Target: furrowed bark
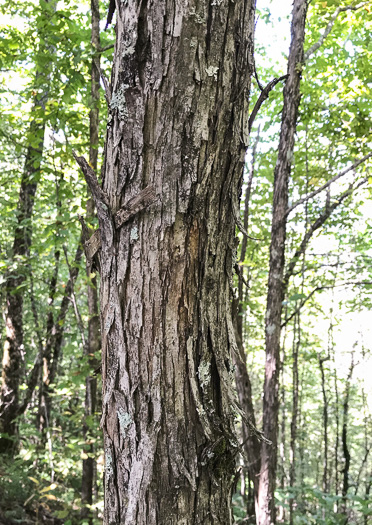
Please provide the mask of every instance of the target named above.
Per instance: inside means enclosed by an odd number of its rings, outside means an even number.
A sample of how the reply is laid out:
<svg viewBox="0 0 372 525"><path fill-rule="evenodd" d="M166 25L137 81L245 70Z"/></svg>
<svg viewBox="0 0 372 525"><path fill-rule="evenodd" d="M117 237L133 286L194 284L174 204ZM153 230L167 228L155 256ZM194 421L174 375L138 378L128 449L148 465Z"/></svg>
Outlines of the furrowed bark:
<svg viewBox="0 0 372 525"><path fill-rule="evenodd" d="M286 214L288 206L288 182L291 171L297 116L301 97L300 90L301 70L303 62L304 53L305 23L308 5L306 0L294 0L291 31L291 43L288 62L288 77L283 93L283 111L277 163L274 174L274 187L272 229L270 251L270 264L267 299L266 322L265 330L266 352L265 378L263 408L263 431L265 436L272 444L262 443L261 466L257 515L257 524L262 525L269 525L275 522L275 513L274 496L277 460L277 443L279 399L280 339L282 304L284 297L284 285L283 280L285 256L286 224Z"/></svg>
<svg viewBox="0 0 372 525"><path fill-rule="evenodd" d="M254 7L252 1L190 3L185 0L176 3L163 0L155 3L129 1L117 4L117 37L111 83L112 94L106 144L103 193L86 165L78 159L93 193L100 225L101 245L101 312L104 446L105 450L105 524L230 524L231 518L229 498L237 450L233 424L235 404L232 393L230 351L236 347L231 318L231 279L236 250L234 209L239 191L248 136L247 108L252 66ZM116 211L149 184L154 186L159 201L139 213L117 230L113 218Z"/></svg>

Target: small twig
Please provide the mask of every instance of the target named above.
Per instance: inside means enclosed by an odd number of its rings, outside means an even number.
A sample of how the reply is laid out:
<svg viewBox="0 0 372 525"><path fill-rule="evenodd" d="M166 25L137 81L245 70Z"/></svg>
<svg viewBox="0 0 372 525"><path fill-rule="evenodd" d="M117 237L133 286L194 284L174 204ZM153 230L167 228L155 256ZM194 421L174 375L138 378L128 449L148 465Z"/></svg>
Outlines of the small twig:
<svg viewBox="0 0 372 525"><path fill-rule="evenodd" d="M109 81L108 79L103 72L101 68L99 68L100 76L100 77L102 80L105 92L105 96L107 104L110 105L111 103L112 98L112 94Z"/></svg>
<svg viewBox="0 0 372 525"><path fill-rule="evenodd" d="M100 54L105 52L109 50L114 48L114 44L111 44L109 45L99 49L98 52L99 54L100 52Z"/></svg>
<svg viewBox="0 0 372 525"><path fill-rule="evenodd" d="M87 343L84 332L84 328L81 316L77 305L75 292L74 289L74 285L72 285L71 290L71 294L70 299L73 305L78 327L80 332L83 345L84 349L87 349ZM72 273L70 264L68 259L68 255L66 246L64 244L63 248L65 256L66 263L68 267L70 277L72 280Z"/></svg>
<svg viewBox="0 0 372 525"><path fill-rule="evenodd" d="M322 286L319 286L313 289L307 297L303 299L300 304L295 310L289 317L285 319L281 325L281 328L285 327L300 311L308 300L313 296L316 292L321 291L328 289L333 289L338 287L355 286L368 286L372 285L372 281L350 281L342 283ZM327 358L323 360L329 360Z"/></svg>

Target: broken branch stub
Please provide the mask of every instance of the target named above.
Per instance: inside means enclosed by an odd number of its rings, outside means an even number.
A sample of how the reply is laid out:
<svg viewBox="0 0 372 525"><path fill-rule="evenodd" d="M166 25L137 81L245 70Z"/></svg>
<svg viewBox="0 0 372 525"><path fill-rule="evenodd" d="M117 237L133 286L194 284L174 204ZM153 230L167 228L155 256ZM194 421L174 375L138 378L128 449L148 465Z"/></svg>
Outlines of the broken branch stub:
<svg viewBox="0 0 372 525"><path fill-rule="evenodd" d="M156 198L155 188L152 186L148 186L143 190L139 194L128 201L115 215L114 220L116 228L119 228L132 217L140 211L146 208L155 202L157 197Z"/></svg>
<svg viewBox="0 0 372 525"><path fill-rule="evenodd" d="M118 229L125 223L138 213L152 204L157 200L154 186L148 186L136 196L131 199L115 214L114 219L115 227ZM84 244L84 250L88 261L92 261L95 255L101 247L101 238L100 231L98 228L89 239Z"/></svg>

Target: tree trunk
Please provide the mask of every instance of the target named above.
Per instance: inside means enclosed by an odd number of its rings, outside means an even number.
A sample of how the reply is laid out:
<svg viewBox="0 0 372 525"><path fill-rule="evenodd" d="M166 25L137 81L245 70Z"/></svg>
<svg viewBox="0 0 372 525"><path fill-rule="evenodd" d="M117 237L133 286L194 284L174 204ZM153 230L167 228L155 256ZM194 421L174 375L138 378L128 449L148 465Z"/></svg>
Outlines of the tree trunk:
<svg viewBox="0 0 372 525"><path fill-rule="evenodd" d="M293 489L295 485L296 477L296 451L297 431L298 411L299 389L298 364L298 356L301 339L300 313L299 311L295 318L293 333L293 340L292 353L293 363L292 376L293 380L292 387L292 417L290 431L290 460L289 483L290 488ZM295 504L293 493L293 490L291 496L289 503L290 525L293 525Z"/></svg>
<svg viewBox="0 0 372 525"><path fill-rule="evenodd" d="M329 359L329 357L321 358L319 354L319 365L321 373L321 380L323 400L323 432L324 450L323 473L323 492L327 494L329 490L328 483L328 401L324 369L324 362Z"/></svg>
<svg viewBox="0 0 372 525"><path fill-rule="evenodd" d="M4 433L9 437L4 436L0 437L0 453L11 450L16 442L17 424L15 419L19 414L20 405L19 396L19 389L21 377L21 367L24 359L23 336L23 295L25 291L23 287L26 280L29 266L27 260L31 243L32 229L31 223L35 196L40 176L40 169L44 147L45 119L38 118L31 120L28 137L28 144L39 144L36 148L30 145L27 148L24 167L22 175L17 211L17 224L15 229L12 256L11 268L7 274L5 287L6 291L6 311L5 315L6 333L6 338L3 351L1 388L0 393L0 435ZM49 97L50 71L50 63L45 63L44 58L42 64L36 63L35 85L38 92L33 101L33 109L31 114L40 107L44 111ZM44 23L38 25L40 39L43 43L39 50L40 57L51 52L51 47L46 44L47 36L44 31ZM55 10L56 2L52 0L51 4L51 11ZM37 369L40 363L36 363Z"/></svg>
<svg viewBox="0 0 372 525"><path fill-rule="evenodd" d="M344 460L343 477L342 500L342 513L345 518L343 522L344 525L348 524L347 505L347 498L349 487L349 474L351 457L348 442L348 428L349 408L350 388L350 384L355 364L354 361L354 349L352 353L351 363L348 376L346 381L344 398L343 403L343 412L342 441L342 445Z"/></svg>
<svg viewBox="0 0 372 525"><path fill-rule="evenodd" d="M238 299L233 301L233 319L236 337L237 346L239 352L233 355L234 360L235 380L238 398L240 406L244 411L247 418L251 423L253 427L256 427L256 423L252 397L251 383L247 368L247 361L243 341L243 328L244 310L242 305L243 299L244 273L244 267L241 263L238 268ZM242 427L244 456L247 462L250 481L252 480L254 488L254 496L255 506L257 501L260 465L260 442L257 436L247 424L242 420ZM259 139L259 129L257 135L252 152L252 163L245 192L244 205L244 215L243 224L245 231L248 231L250 199L255 166L256 152ZM247 245L247 238L244 234L241 249L239 262L244 263L246 255Z"/></svg>
<svg viewBox="0 0 372 525"><path fill-rule="evenodd" d="M89 161L94 170L97 170L99 138L99 112L100 90L100 23L99 0L91 0L91 41L92 47L97 53L92 60L91 71L91 99L90 122L90 142ZM82 472L82 488L81 492L82 508L81 519L89 518L89 525L93 524L93 515L89 508L93 502L93 492L95 465L93 454L94 450L93 444L88 440L89 428L88 422L94 416L96 408L96 399L97 381L95 376L89 375L86 379L85 406L85 416L83 428L84 438L86 442L85 452L89 456L83 459ZM87 347L86 349L93 367L94 356L101 346L99 324L97 282L97 277L90 278L91 268L87 263L88 286L87 291L89 318ZM87 204L87 219L90 220L94 215L94 201L89 197Z"/></svg>
<svg viewBox="0 0 372 525"><path fill-rule="evenodd" d="M39 143L39 148L29 146L27 150L24 170L22 176L17 211L17 223L14 236L12 255L12 266L7 275L6 284L6 312L5 316L6 330L6 338L3 351L1 388L0 395L0 434L8 434L0 438L0 453L9 451L14 447L17 433L17 427L15 419L18 415L19 405L19 389L21 377L21 366L24 358L23 351L23 297L24 291L22 287L27 278L27 266L25 259L29 253L32 232L31 223L35 195L37 187L44 142L45 123L32 121L30 126L29 135L34 143L37 139ZM47 90L35 101L34 107L40 106L44 107L47 96Z"/></svg>
<svg viewBox="0 0 372 525"><path fill-rule="evenodd" d="M338 381L336 370L334 367L334 372L333 374L334 378L335 398L335 402L334 407L336 428L335 451L335 462L334 466L335 472L335 495L338 496L339 494L339 454L340 432L339 433L340 426L339 410L340 410L339 404ZM339 504L337 499L335 505L336 513L339 509ZM335 367L335 360L334 365Z"/></svg>
<svg viewBox="0 0 372 525"><path fill-rule="evenodd" d="M294 0L291 31L291 43L288 62L288 77L284 91L284 100L280 138L277 163L274 174L274 189L272 227L270 251L270 262L265 330L266 350L266 358L263 409L263 430L265 437L272 443L263 442L262 446L257 521L258 525L269 525L275 522L275 515L274 494L276 477L279 394L280 342L282 304L284 299L284 286L283 281L285 257L286 223L288 203L288 183L290 174L294 148L294 138L299 104L301 96L300 91L301 67L303 63L304 51L305 23L308 4L306 0Z"/></svg>
<svg viewBox="0 0 372 525"><path fill-rule="evenodd" d="M238 448L234 431L235 402L232 392L231 350L237 348L231 319L232 271L236 256L235 221L247 143L248 105L253 48L254 6L251 0L238 0L234 2L202 1L191 5L185 1L171 2L165 0L155 3L130 1L117 3L117 36L111 84L112 94L106 146L103 192L86 160L77 158L94 195L100 226L101 254L101 311L104 445L105 449L105 524L231 524L230 491ZM137 203L147 194L147 204L157 197L151 208L141 212L132 199L142 191Z"/></svg>

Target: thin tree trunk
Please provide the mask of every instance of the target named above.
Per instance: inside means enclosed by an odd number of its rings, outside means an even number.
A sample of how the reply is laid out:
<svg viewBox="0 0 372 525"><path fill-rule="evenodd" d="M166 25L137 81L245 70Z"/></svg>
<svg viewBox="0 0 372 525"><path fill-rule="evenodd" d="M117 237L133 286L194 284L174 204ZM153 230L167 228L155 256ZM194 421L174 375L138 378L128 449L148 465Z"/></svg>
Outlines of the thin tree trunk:
<svg viewBox="0 0 372 525"><path fill-rule="evenodd" d="M51 327L47 333L44 349L43 374L42 381L42 390L43 396L42 400L43 416L40 421L40 430L45 433L47 428L51 423L51 408L50 385L54 383L56 378L63 339L64 328L64 324L70 303L70 299L79 271L79 266L83 252L80 242L75 253L74 261L61 303L57 317L53 322L53 314L48 323L48 327ZM49 323L54 322L51 326Z"/></svg>
<svg viewBox="0 0 372 525"><path fill-rule="evenodd" d="M285 348L287 336L287 326L286 324L283 339L281 361L281 395L280 393L281 400L281 415L280 436L281 436L279 448L280 462L281 460L280 467L281 472L280 477L280 489L284 492L286 484L286 414L286 408L285 404L286 400L286 393L284 377L284 365L286 357L286 352ZM279 521L284 522L286 521L286 506L282 505L279 509L278 517ZM286 304L285 313L285 319L287 316L287 306Z"/></svg>
<svg viewBox="0 0 372 525"><path fill-rule="evenodd" d="M94 170L97 171L99 136L99 112L100 90L100 23L99 0L91 0L91 40L92 48L98 53L92 58L91 71L91 99L90 122L90 142L89 161ZM89 442L89 420L90 424L96 409L96 401L97 381L95 376L89 375L86 379L85 403L83 432L86 443L84 452L89 456L83 459L82 472L82 488L81 492L82 508L81 517L84 519L89 518L89 525L93 524L93 514L89 507L93 504L93 491L95 467L95 461L93 456L94 450L93 444ZM93 369L94 357L101 347L99 323L97 281L96 277L90 278L91 269L89 264L87 264L88 287L87 291L89 316L88 337L86 350ZM94 215L94 204L93 199L89 198L87 204L87 218L88 222Z"/></svg>
<svg viewBox="0 0 372 525"><path fill-rule="evenodd" d="M16 444L17 426L15 419L19 411L19 389L21 378L21 367L24 359L23 334L23 299L24 291L23 286L27 278L27 265L23 260L28 257L31 243L32 228L31 224L35 195L38 184L41 160L44 144L45 122L31 121L29 135L35 143L37 139L39 144L37 148L29 146L27 150L25 164L21 182L17 211L17 222L14 237L11 268L8 272L6 282L6 312L5 316L6 332L6 338L3 351L1 388L0 393L0 433L6 433L9 437L0 437L0 453L12 450ZM40 107L44 109L48 94L48 87L46 86L42 95L35 99L34 108ZM38 74L37 79L42 75Z"/></svg>
<svg viewBox="0 0 372 525"><path fill-rule="evenodd" d="M349 474L351 458L348 442L348 428L349 408L350 388L350 384L355 364L354 361L354 352L353 350L349 373L346 381L343 405L343 415L342 438L342 445L344 460L343 477L342 500L342 513L345 517L344 521L344 525L348 524L347 505L347 497L349 486Z"/></svg>
<svg viewBox="0 0 372 525"><path fill-rule="evenodd" d="M54 260L54 270L49 283L48 311L46 325L46 344L44 345L42 365L39 381L38 403L37 428L44 438L45 437L48 425L47 422L48 417L45 396L45 392L48 391L49 383L49 375L52 349L50 343L54 324L53 307L57 289L58 277L60 262L60 251L56 245L55 247ZM57 212L56 231L58 231L60 224L61 210L60 187L60 183L62 180L63 176L61 173L60 181L56 183L56 200Z"/></svg>
<svg viewBox="0 0 372 525"><path fill-rule="evenodd" d="M336 429L335 452L335 495L338 496L339 494L339 453L340 433L339 428L340 430L339 405L339 398L337 380L338 382L336 371L336 367L334 370L335 401L335 415ZM335 507L335 511L338 512L339 506L338 500L336 500Z"/></svg>
<svg viewBox="0 0 372 525"><path fill-rule="evenodd" d="M241 249L238 270L238 300L233 302L233 319L236 335L236 340L239 353L233 355L234 360L235 380L239 403L254 428L256 424L252 397L252 392L250 379L247 367L247 361L243 341L243 319L244 313L243 304L244 268L243 264L245 260L247 247L247 238L244 234ZM247 462L249 477L253 483L254 489L254 496L255 506L258 493L258 488L260 465L260 443L257 436L247 424L242 420L242 426L244 454ZM252 153L252 163L246 187L244 202L244 213L243 224L245 231L248 231L250 199L255 167L256 152L259 139L260 130L258 130Z"/></svg>
<svg viewBox="0 0 372 525"><path fill-rule="evenodd" d="M366 484L365 494L365 498L364 499L368 502L366 505L365 513L363 523L365 525L369 525L370 519L370 515L368 514L369 510L370 495L371 491L372 483L372 470L370 473L369 479Z"/></svg>
<svg viewBox="0 0 372 525"><path fill-rule="evenodd" d="M88 162L76 156L92 191L99 217L101 248L101 312L104 446L105 450L105 524L227 525L231 522L230 493L237 449L234 430L231 352L236 346L231 316L232 276L236 248L234 222L248 136L247 106L252 68L254 5L249 1L221 2L201 1L192 8L185 2L162 1L155 3L118 2L117 39L112 76L112 94L106 146L103 192ZM152 207L133 216L133 197L138 196L134 202L153 202ZM132 217L121 228L122 218L131 213Z"/></svg>
<svg viewBox="0 0 372 525"><path fill-rule="evenodd" d="M14 449L17 439L17 424L15 418L27 408L27 403L20 404L19 391L22 364L24 360L23 333L23 305L24 285L27 279L28 257L31 244L32 232L32 218L35 196L38 185L43 152L44 148L45 120L39 118L31 120L29 131L29 144L39 143L37 147L28 146L21 181L19 197L17 208L17 222L15 230L11 261L11 268L7 274L5 287L6 291L6 312L5 316L6 332L6 338L3 351L2 374L0 393L0 434L5 433L10 437L0 437L0 453ZM44 111L49 98L50 70L50 64L44 62L36 65L35 84L39 93L34 97L32 114L40 108ZM39 37L44 43L39 50L40 54L51 52L51 47L46 44L47 36L42 32L45 25L41 24ZM37 358L31 380L37 373L37 369L41 364ZM51 7L55 10L56 2L52 0ZM26 395L32 393L30 387ZM32 387L32 379L28 385Z"/></svg>
<svg viewBox="0 0 372 525"><path fill-rule="evenodd" d="M301 96L300 91L301 67L304 55L305 23L308 5L307 0L294 0L291 31L291 43L288 62L288 77L284 91L282 121L277 162L274 175L274 187L272 229L270 251L270 265L268 286L265 333L266 347L266 358L263 409L263 431L265 436L271 443L262 442L261 464L257 518L258 525L269 525L276 522L274 496L276 478L279 395L280 341L282 305L284 298L284 285L283 281L284 271L287 211L288 205L288 185L294 148L294 139L299 105Z"/></svg>
<svg viewBox="0 0 372 525"><path fill-rule="evenodd" d="M299 389L298 358L299 349L301 338L300 313L299 311L295 318L293 339L292 354L293 361L292 376L292 414L291 427L290 450L290 461L289 484L292 490L294 487L296 479L296 449L297 431L298 411ZM289 503L290 525L293 525L294 519L294 508L295 502L294 502L293 489L291 496Z"/></svg>
<svg viewBox="0 0 372 525"><path fill-rule="evenodd" d="M323 471L323 492L327 494L329 490L328 483L328 399L327 395L324 368L324 362L328 360L330 357L322 358L319 355L319 365L321 373L321 379L323 402L323 434L324 448Z"/></svg>

